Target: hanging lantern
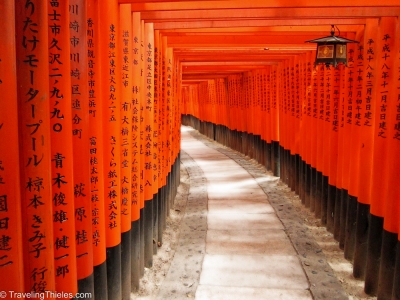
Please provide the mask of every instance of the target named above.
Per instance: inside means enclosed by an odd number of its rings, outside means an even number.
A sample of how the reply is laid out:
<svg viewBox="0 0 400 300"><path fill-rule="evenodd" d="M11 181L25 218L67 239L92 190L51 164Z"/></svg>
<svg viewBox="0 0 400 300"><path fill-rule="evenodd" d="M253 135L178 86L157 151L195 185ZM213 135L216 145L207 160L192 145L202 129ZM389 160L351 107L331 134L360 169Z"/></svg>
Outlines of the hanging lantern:
<svg viewBox="0 0 400 300"><path fill-rule="evenodd" d="M317 51L316 56L315 65L320 64L325 64L328 68L331 64L336 68L339 63L342 63L347 66L347 43L358 43L358 41L346 39L335 35L335 27L336 26L332 25L331 30L331 36L310 40L305 42L317 43ZM340 30L339 33L340 36Z"/></svg>

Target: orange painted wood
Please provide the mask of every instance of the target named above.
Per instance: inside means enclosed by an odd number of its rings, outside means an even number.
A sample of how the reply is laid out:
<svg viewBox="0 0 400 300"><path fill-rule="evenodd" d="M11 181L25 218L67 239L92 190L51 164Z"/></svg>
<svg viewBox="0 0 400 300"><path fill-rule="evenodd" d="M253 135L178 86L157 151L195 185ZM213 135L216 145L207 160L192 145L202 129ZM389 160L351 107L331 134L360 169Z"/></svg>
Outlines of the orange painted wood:
<svg viewBox="0 0 400 300"><path fill-rule="evenodd" d="M293 62L293 70L291 70L293 73L294 82L292 83L294 91L292 103L292 118L294 126L293 131L293 154L300 154L301 136L301 110L300 108L302 104L301 93L301 80L302 78L300 74L300 57L295 55Z"/></svg>
<svg viewBox="0 0 400 300"><path fill-rule="evenodd" d="M167 183L166 181L167 177L170 172L169 148L170 142L170 107L169 105L171 100L168 92L171 84L171 75L168 68L170 58L172 49L168 48L167 43L167 38L163 36L162 41L162 53L163 57L162 64L162 75L163 79L162 84L163 88L162 89L163 125L164 138L162 148L162 163L164 168L165 180L164 182ZM199 113L194 114L199 116Z"/></svg>
<svg viewBox="0 0 400 300"><path fill-rule="evenodd" d="M336 179L330 178L334 176L329 177L328 183L335 186L336 188L341 189L343 188L343 178L344 166L343 164L345 152L344 145L344 141L346 118L346 110L348 90L346 84L346 76L347 70L352 63L349 58L349 48L347 48L348 52L348 68L340 68L339 91L339 97L338 104L339 106L337 115L334 110L334 120L332 125L332 130L337 131L337 136L333 135L333 143L336 143L337 147L336 170L332 170L336 173ZM331 160L330 166L331 170L335 168L334 161ZM335 78L335 86L337 83L337 78ZM336 109L336 106L333 108Z"/></svg>
<svg viewBox="0 0 400 300"><path fill-rule="evenodd" d="M392 85L389 92L390 98L387 109L387 125L388 123L387 141L388 145L386 158L389 163L387 169L387 180L386 184L387 196L387 200L384 213L384 229L390 232L400 234L400 222L399 218L400 210L400 204L398 200L400 199L400 185L398 184L400 177L399 171L400 167L400 161L399 157L400 149L400 85L397 79L400 78L400 61L399 56L400 46L399 39L396 38L394 42L394 49L392 53L398 53L394 55ZM397 18L395 35L397 38L400 31L400 23Z"/></svg>
<svg viewBox="0 0 400 300"><path fill-rule="evenodd" d="M375 111L375 121L372 168L371 206L370 210L372 214L376 216L385 217L385 207L389 201L397 201L394 199L387 199L387 190L386 188L388 179L388 167L390 163L387 159L388 149L391 144L388 141L393 138L388 135L388 130L389 126L387 118L389 113L388 108L388 104L394 100L394 95L391 91L397 87L398 78L394 76L394 65L396 56L392 52L395 48L397 18L387 18L381 18L378 29L378 37L377 54L379 57L377 64L378 68L378 88L376 92ZM386 222L387 226L394 227L395 223L391 221Z"/></svg>
<svg viewBox="0 0 400 300"><path fill-rule="evenodd" d="M297 112L299 116L298 120L299 128L299 138L298 153L303 161L305 156L305 122L306 116L304 115L306 104L306 73L306 54L301 54L303 55L299 55L298 62L299 89L298 96L298 103Z"/></svg>
<svg viewBox="0 0 400 300"><path fill-rule="evenodd" d="M154 34L153 25L147 22L144 26L144 58L143 83L144 90L143 109L144 125L143 140L144 174L143 182L144 194L144 201L152 200L154 192L153 188L154 182L154 172L153 168L154 164L154 148L153 144L154 128Z"/></svg>
<svg viewBox="0 0 400 300"><path fill-rule="evenodd" d="M282 128L282 143L285 150L290 150L291 141L290 140L291 127L294 124L290 122L291 106L291 101L292 91L290 82L291 80L290 75L290 71L291 61L292 57L290 57L285 61L284 66L283 73L281 73L283 84L282 86L284 90L282 92L283 98L282 96L281 101L283 101Z"/></svg>
<svg viewBox="0 0 400 300"><path fill-rule="evenodd" d="M305 92L306 102L303 115L305 119L305 125L304 123L305 130L305 134L304 145L305 143L304 152L304 159L307 164L311 164L311 145L313 129L312 123L313 125L313 88L312 83L313 85L312 77L315 72L313 68L313 64L315 55L312 51L306 54L306 75L305 73L306 79L305 86L306 88Z"/></svg>
<svg viewBox="0 0 400 300"><path fill-rule="evenodd" d="M210 29L233 28L231 27L246 29L247 27L262 30L271 26L282 26L287 29L287 26L299 26L304 27L309 26L315 28L315 26L330 26L332 23L342 28L347 25L351 26L364 25L367 19L354 16L354 18L339 19L339 18L334 19L327 17L322 19L317 17L302 19L261 19L255 20L251 19L229 20L200 20L164 21L159 23L155 23L155 29L164 30L179 30L183 28L190 29ZM348 32L352 30L344 30Z"/></svg>
<svg viewBox="0 0 400 300"><path fill-rule="evenodd" d="M159 31L154 31L153 57L153 81L154 89L153 98L154 96L153 105L153 110L154 116L153 123L154 121L153 128L153 143L152 141L153 147L153 195L158 194L159 182L159 149L158 145L159 137L159 114L160 116L159 107L160 109L159 101L159 97L158 95L159 87L158 69L160 38Z"/></svg>
<svg viewBox="0 0 400 300"><path fill-rule="evenodd" d="M279 19L298 19L318 17L321 18L351 18L355 16L362 17L398 16L400 13L400 8L398 4L389 9L383 6L367 6L356 8L346 5L338 9L335 7L321 7L310 9L305 7L265 8L258 9L254 8L242 9L231 9L211 10L198 9L194 10L152 11L143 12L141 17L145 20L150 22L181 21L185 21L189 20L194 21L207 20L234 20L238 18L252 20L263 19L267 16L279 16Z"/></svg>
<svg viewBox="0 0 400 300"><path fill-rule="evenodd" d="M140 53L141 58L139 62L140 66L140 74L141 86L143 91L140 95L140 121L141 119L140 127L141 149L140 151L141 157L140 163L141 165L140 188L141 192L140 196L141 198L141 204L143 203L144 208L145 197L144 186L144 178L145 164L144 151L145 147L144 134L145 129L144 114L144 109L145 103L144 99L145 95L144 90L145 92L145 85L144 72L145 64L144 57L145 53L144 42L145 35L144 22L142 19L140 29L141 30Z"/></svg>
<svg viewBox="0 0 400 300"><path fill-rule="evenodd" d="M360 142L362 146L360 149L360 182L358 194L358 202L365 204L371 204L371 199L372 173L371 171L372 167L373 151L375 120L375 116L376 112L374 103L376 98L377 86L377 79L380 75L378 69L378 41L379 37L377 33L378 20L369 19L366 24L362 43L365 49L364 66L364 72L362 75L364 80L363 95L362 103L360 103L361 109L361 115L362 121Z"/></svg>
<svg viewBox="0 0 400 300"><path fill-rule="evenodd" d="M263 117L262 119L261 110L262 91L261 80L261 75L259 70L254 70L256 71L253 71L255 75L255 87L254 92L255 90L254 98L255 96L255 111L254 128L256 136L257 135L262 136L262 132L261 128Z"/></svg>
<svg viewBox="0 0 400 300"><path fill-rule="evenodd" d="M320 69L314 68L312 72L311 83L311 91L312 95L311 106L311 111L310 134L311 138L310 151L310 163L313 168L317 168L317 132L319 113L319 75Z"/></svg>
<svg viewBox="0 0 400 300"><path fill-rule="evenodd" d="M342 87L342 83L344 75L345 70L344 66L339 65L337 69L333 69L332 80L331 79L332 87L331 85L332 93L331 92L330 117L331 121L328 130L330 130L329 151L329 155L327 158L329 166L327 166L328 174L328 183L333 186L337 186L338 162L338 158L339 146L338 141L339 139L340 121L342 110L342 102L344 97L342 95L343 92Z"/></svg>
<svg viewBox="0 0 400 300"><path fill-rule="evenodd" d="M364 62L363 55L367 53L365 53L365 49L360 45L356 45L355 58L354 78L354 82L352 113L353 121L352 125L350 143L349 145L351 150L349 154L349 169L350 173L349 182L349 194L358 198L360 171L359 167L360 163L360 143L362 122L363 122L361 109L362 109L361 103L362 103L364 97L363 92L363 87L365 83L362 75L364 70Z"/></svg>
<svg viewBox="0 0 400 300"><path fill-rule="evenodd" d="M24 292L24 276L20 276L24 272L23 249L23 226L21 218L20 163L19 159L18 124L18 109L17 94L15 24L15 5L13 0L0 2L0 24L4 31L2 42L0 45L0 93L3 97L2 108L0 111L0 139L7 142L0 143L0 231L1 235L0 254L0 267L2 271L0 273L0 290L5 291L13 290L17 292Z"/></svg>
<svg viewBox="0 0 400 300"><path fill-rule="evenodd" d="M325 97L324 101L323 124L322 148L322 152L323 158L321 170L324 176L330 176L330 172L329 168L330 164L329 158L332 150L333 145L330 145L330 139L332 131L331 129L332 123L332 112L334 97L333 93L334 91L333 87L334 85L334 68L325 69L324 97Z"/></svg>
<svg viewBox="0 0 400 300"><path fill-rule="evenodd" d="M121 142L120 133L121 128L120 124L121 116L120 112L121 98L121 87L120 83L121 73L119 65L121 55L118 47L120 39L119 30L119 8L115 0L107 0L102 3L99 16L100 20L100 37L99 41L101 73L102 74L100 83L103 109L103 147L104 151L103 155L104 171L104 197L105 201L104 206L106 222L106 243L107 247L113 247L121 243L121 179L120 168L121 164L120 151Z"/></svg>
<svg viewBox="0 0 400 300"><path fill-rule="evenodd" d="M121 74L120 113L121 111L120 127L121 163L120 168L121 176L120 180L121 188L120 187L121 195L121 232L128 232L131 228L132 198L132 174L131 176L132 167L132 105L131 101L132 97L132 54L132 17L130 4L124 4L119 6L119 14L120 26L119 30L120 40L119 48L121 60Z"/></svg>
<svg viewBox="0 0 400 300"><path fill-rule="evenodd" d="M50 138L49 74L48 15L47 2L39 1L29 1L28 3L19 1L15 3L16 29L17 89L19 127L20 165L21 213L24 217L23 236L24 272L19 275L24 277L25 291L43 292L47 290L55 291L53 223L51 188L57 178L52 178L49 171L51 167ZM5 243L4 247L8 248L9 239L2 237Z"/></svg>
<svg viewBox="0 0 400 300"><path fill-rule="evenodd" d="M89 113L88 88L87 84L88 80L87 47L87 5L86 1L78 0L72 0L69 7L70 21L75 26L69 26L70 30L70 63L71 73L75 76L71 76L71 87L72 113L71 117L72 127L73 157L75 166L74 171L75 231L76 249L78 279L84 279L93 273L92 221L90 215L92 211L91 205L90 180L90 164L89 135Z"/></svg>
<svg viewBox="0 0 400 300"><path fill-rule="evenodd" d="M75 228L74 177L73 161L73 149L72 110L71 106L72 100L71 89L70 46L70 29L69 6L67 2L56 5L48 1L48 18L49 26L48 30L49 52L49 87L51 154L51 178L57 178L57 182L53 182L52 191L53 224L54 236L54 258L56 286L58 291L75 294L77 290L77 280Z"/></svg>
<svg viewBox="0 0 400 300"><path fill-rule="evenodd" d="M141 136L141 96L142 82L141 75L142 71L141 64L141 26L140 13L133 12L132 15L132 37L133 41L132 50L132 108L132 182L132 222L140 219L140 209L144 207L144 199L141 195L141 174L142 168L141 166L142 162L141 149L142 145Z"/></svg>
<svg viewBox="0 0 400 300"><path fill-rule="evenodd" d="M319 172L323 172L324 156L323 151L324 147L323 140L324 131L323 130L325 106L325 82L329 79L325 76L326 72L324 65L317 66L318 70L317 75L318 88L317 101L317 109L316 132L316 147L317 145L316 154L316 167Z"/></svg>
<svg viewBox="0 0 400 300"><path fill-rule="evenodd" d="M176 134L175 149L175 160L177 159L180 152L181 136L181 105L180 107L181 102L177 101L176 113L175 115L176 125L175 130ZM181 62L177 60L174 58L176 63L176 67L175 71L176 77L175 76L176 84L176 93L175 97L179 97L176 99L181 99L182 84L181 80L182 76L182 66Z"/></svg>
<svg viewBox="0 0 400 300"><path fill-rule="evenodd" d="M101 61L100 56L99 42L100 36L99 1L97 0L88 1L87 20L87 56L88 78L87 84L88 88L89 116L89 142L90 164L90 178L91 212L93 247L93 265L97 266L105 262L106 258L106 235L105 231L108 223L106 223L104 205L105 201L104 194L104 183L105 181L104 166L102 162L103 156L103 122L102 118L103 110L101 89L100 66Z"/></svg>
<svg viewBox="0 0 400 300"><path fill-rule="evenodd" d="M158 152L157 153L157 172L158 188L165 186L164 179L165 179L162 158L163 154L164 134L163 121L164 108L163 103L164 100L162 88L163 84L162 66L163 58L163 43L162 36L159 31L155 31L156 32L155 49L155 60L154 64L155 78L155 96L157 99L157 108L158 112L157 116L157 126L158 130L157 135L157 143L156 147Z"/></svg>
<svg viewBox="0 0 400 300"><path fill-rule="evenodd" d="M158 0L146 1L119 0L119 3L132 3L132 9L136 11L147 11L180 10L216 9L224 9L233 8L237 9L256 8L303 7L313 8L316 7L335 7L339 9L344 6L348 6L348 2L342 1L336 1L330 4L318 1L312 1L302 2L298 1L290 2L272 1L254 0L250 2L241 0L229 1L198 1L194 2L184 1L170 1L166 2ZM381 3L371 2L370 5L389 6L398 6L398 2L394 0L389 0ZM362 7L367 5L367 3L362 1L356 1L351 5L357 7Z"/></svg>
<svg viewBox="0 0 400 300"><path fill-rule="evenodd" d="M272 68L268 67L263 72L263 94L265 101L266 122L264 130L265 138L265 140L269 143L271 143L272 139L272 117L273 113L272 108L272 99L273 91L272 78L271 71L272 73Z"/></svg>
<svg viewBox="0 0 400 300"><path fill-rule="evenodd" d="M342 153L342 172L338 179L342 183L337 183L338 187L349 190L350 184L350 162L352 155L352 150L350 151L353 138L352 133L355 121L354 116L356 97L357 72L356 73L358 52L359 45L352 44L348 44L348 66L345 72L345 87L344 110L344 125L342 142L339 146L340 148L339 153Z"/></svg>
<svg viewBox="0 0 400 300"><path fill-rule="evenodd" d="M271 89L272 93L271 98L271 114L272 112L271 119L271 140L275 141L279 141L280 140L278 127L279 121L280 100L278 90L279 92L278 70L277 66L272 66L271 71Z"/></svg>

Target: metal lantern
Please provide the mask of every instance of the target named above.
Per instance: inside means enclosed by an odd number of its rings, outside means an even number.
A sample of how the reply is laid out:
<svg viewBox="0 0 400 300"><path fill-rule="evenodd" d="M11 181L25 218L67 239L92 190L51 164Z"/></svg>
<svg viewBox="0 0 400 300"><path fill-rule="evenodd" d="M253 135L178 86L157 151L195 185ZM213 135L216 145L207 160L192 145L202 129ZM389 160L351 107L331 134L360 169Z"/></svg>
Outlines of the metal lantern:
<svg viewBox="0 0 400 300"><path fill-rule="evenodd" d="M331 64L336 68L339 63L342 63L347 66L347 43L358 43L358 41L346 39L335 35L335 27L336 26L332 25L331 30L331 36L310 40L305 42L317 43L317 51L316 56L315 65L320 64L325 64L328 68ZM340 30L339 33L340 36Z"/></svg>

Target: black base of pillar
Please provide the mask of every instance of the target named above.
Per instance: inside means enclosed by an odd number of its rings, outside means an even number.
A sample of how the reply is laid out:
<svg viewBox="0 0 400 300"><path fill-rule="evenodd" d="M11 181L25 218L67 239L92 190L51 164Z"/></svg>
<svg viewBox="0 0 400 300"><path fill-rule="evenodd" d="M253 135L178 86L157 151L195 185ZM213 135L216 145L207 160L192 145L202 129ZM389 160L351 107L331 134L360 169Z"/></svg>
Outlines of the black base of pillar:
<svg viewBox="0 0 400 300"><path fill-rule="evenodd" d="M266 154L265 161L265 166L267 170L271 171L272 169L272 161L271 157L272 151L272 144L266 142L265 149L265 156Z"/></svg>
<svg viewBox="0 0 400 300"><path fill-rule="evenodd" d="M131 286L131 250L132 252L131 243L131 230L128 231L121 234L121 262L123 262L121 265L121 276L122 296L122 300L130 300Z"/></svg>
<svg viewBox="0 0 400 300"><path fill-rule="evenodd" d="M321 223L324 225L326 225L327 221L328 207L328 185L329 187L328 181L328 177L323 175L322 177L321 192Z"/></svg>
<svg viewBox="0 0 400 300"><path fill-rule="evenodd" d="M105 260L103 263L99 265L94 267L94 273L93 271L94 277L94 299L99 300L108 300L107 281L107 265Z"/></svg>
<svg viewBox="0 0 400 300"><path fill-rule="evenodd" d="M334 238L335 240L340 241L341 226L340 221L341 221L341 217L342 201L343 189L336 189L335 202L334 222L334 232L333 230Z"/></svg>
<svg viewBox="0 0 400 300"><path fill-rule="evenodd" d="M87 299L94 299L94 276L92 273L91 275L85 278L81 279L78 280L78 293L87 293L91 295L92 295L92 297ZM76 299L75 297L74 300ZM21 275L22 277L22 274Z"/></svg>
<svg viewBox="0 0 400 300"><path fill-rule="evenodd" d="M315 210L314 210L316 219L317 218L321 218L322 212L322 189L323 179L322 181L323 176L322 172L318 171L316 173L316 183L315 206Z"/></svg>
<svg viewBox="0 0 400 300"><path fill-rule="evenodd" d="M301 173L300 169L301 165L301 160L300 155L296 154L295 155L295 184L294 189L296 194L299 195L300 195L300 183L302 176L301 178Z"/></svg>
<svg viewBox="0 0 400 300"><path fill-rule="evenodd" d="M106 248L107 277L108 299L122 299L122 294L121 261L121 244L113 247Z"/></svg>
<svg viewBox="0 0 400 300"><path fill-rule="evenodd" d="M312 168L310 164L306 164L305 171L305 198L304 203L306 208L308 208L310 207L311 195L311 180Z"/></svg>
<svg viewBox="0 0 400 300"><path fill-rule="evenodd" d="M131 292L135 292L139 289L140 273L140 250L141 246L140 241L140 219L131 223L131 245L132 249L131 254Z"/></svg>
<svg viewBox="0 0 400 300"><path fill-rule="evenodd" d="M348 204L349 200L348 191L343 189L341 195L341 200L340 219L340 228L339 243L339 247L344 250L346 235L346 224L347 212Z"/></svg>
<svg viewBox="0 0 400 300"><path fill-rule="evenodd" d="M394 276L395 267L396 259L396 252L398 236L397 234L393 233L383 230L382 242L381 255L381 260L379 273L378 294L378 299L386 300L384 299L393 299L392 296Z"/></svg>
<svg viewBox="0 0 400 300"><path fill-rule="evenodd" d="M396 260L393 283L392 298L394 300L399 300L400 298L400 241L397 241Z"/></svg>
<svg viewBox="0 0 400 300"><path fill-rule="evenodd" d="M158 193L153 195L153 219L152 217L153 225L153 254L156 255L158 250L157 242L158 240L158 216L159 206L158 208L159 200L159 195Z"/></svg>
<svg viewBox="0 0 400 300"><path fill-rule="evenodd" d="M145 225L144 217L145 213L144 212L144 208L143 208L141 209L140 210L140 221L139 226L140 224L140 246L139 269L140 277L143 277L144 275L144 256L145 251L144 244L145 239L144 238L144 223Z"/></svg>
<svg viewBox="0 0 400 300"><path fill-rule="evenodd" d="M364 291L369 295L376 295L378 290L379 277L379 273L381 254L382 239L383 225L383 218L375 216L371 214L371 220L368 235L368 249L366 269L365 280L365 284Z"/></svg>
<svg viewBox="0 0 400 300"><path fill-rule="evenodd" d="M279 143L275 141L272 141L272 163L272 171L274 176L280 177L280 160Z"/></svg>
<svg viewBox="0 0 400 300"><path fill-rule="evenodd" d="M304 162L300 156L299 159L299 196L301 200L302 204L305 204L305 191L306 173L306 165L305 160Z"/></svg>
<svg viewBox="0 0 400 300"><path fill-rule="evenodd" d="M164 209L165 211L164 202L164 187L163 187L158 190L158 196L159 194L158 201L158 238L157 242L161 245L162 245L163 239L162 240L164 229L164 218L165 214Z"/></svg>
<svg viewBox="0 0 400 300"><path fill-rule="evenodd" d="M367 256L368 235L369 221L369 205L360 203L359 202L357 206L356 229L356 234L354 255L353 268L353 276L358 279L365 279L365 272Z"/></svg>
<svg viewBox="0 0 400 300"><path fill-rule="evenodd" d="M328 184L327 195L327 208L326 225L327 231L332 233L334 232L334 228L335 204L337 188L335 186L329 185Z"/></svg>
<svg viewBox="0 0 400 300"><path fill-rule="evenodd" d="M317 193L317 170L314 168L311 169L310 188L310 210L311 212L315 212L316 201Z"/></svg>
<svg viewBox="0 0 400 300"><path fill-rule="evenodd" d="M145 201L144 214L144 266L147 268L151 268L153 264L153 209L153 199Z"/></svg>
<svg viewBox="0 0 400 300"><path fill-rule="evenodd" d="M352 261L353 261L354 257L354 253L356 234L356 223L357 209L357 205L358 201L356 197L349 195L348 199L348 203L346 221L346 233L344 249L344 256L347 260Z"/></svg>

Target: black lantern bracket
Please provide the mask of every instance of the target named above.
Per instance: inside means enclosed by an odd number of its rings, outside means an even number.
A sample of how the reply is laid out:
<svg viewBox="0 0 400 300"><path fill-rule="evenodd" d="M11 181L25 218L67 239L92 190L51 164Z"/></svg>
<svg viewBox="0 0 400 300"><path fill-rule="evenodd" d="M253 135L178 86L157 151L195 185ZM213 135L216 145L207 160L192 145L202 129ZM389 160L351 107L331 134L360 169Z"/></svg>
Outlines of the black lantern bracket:
<svg viewBox="0 0 400 300"><path fill-rule="evenodd" d="M317 48L316 59L314 65L323 64L328 67L332 65L336 68L339 63L341 63L347 66L347 43L360 43L357 41L348 39L340 37L340 31L337 26L331 24L331 35L329 36L307 41L305 42L313 43L317 43ZM335 37L335 27L339 30L339 35Z"/></svg>

